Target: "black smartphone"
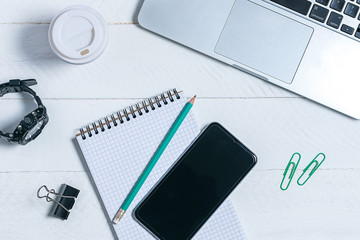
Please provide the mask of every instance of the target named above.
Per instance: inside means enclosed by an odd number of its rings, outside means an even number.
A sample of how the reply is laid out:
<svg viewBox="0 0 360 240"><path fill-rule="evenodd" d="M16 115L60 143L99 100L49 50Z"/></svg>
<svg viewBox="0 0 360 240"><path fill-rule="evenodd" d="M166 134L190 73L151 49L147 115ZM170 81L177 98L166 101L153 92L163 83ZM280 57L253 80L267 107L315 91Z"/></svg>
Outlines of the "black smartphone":
<svg viewBox="0 0 360 240"><path fill-rule="evenodd" d="M210 217L252 168L255 164L257 160L255 155L246 147L223 127L217 123L212 123L206 128L173 166L145 198L139 204L134 211L134 216L139 222L159 239L174 240L179 239L184 240L192 237Z"/></svg>

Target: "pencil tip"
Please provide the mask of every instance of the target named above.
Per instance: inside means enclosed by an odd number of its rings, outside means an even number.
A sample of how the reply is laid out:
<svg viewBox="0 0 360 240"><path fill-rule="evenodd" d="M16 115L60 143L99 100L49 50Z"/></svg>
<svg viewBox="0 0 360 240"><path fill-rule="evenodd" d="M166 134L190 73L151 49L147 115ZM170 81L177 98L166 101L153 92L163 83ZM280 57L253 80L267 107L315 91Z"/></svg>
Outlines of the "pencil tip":
<svg viewBox="0 0 360 240"><path fill-rule="evenodd" d="M194 104L196 96L196 94L189 102L192 104Z"/></svg>

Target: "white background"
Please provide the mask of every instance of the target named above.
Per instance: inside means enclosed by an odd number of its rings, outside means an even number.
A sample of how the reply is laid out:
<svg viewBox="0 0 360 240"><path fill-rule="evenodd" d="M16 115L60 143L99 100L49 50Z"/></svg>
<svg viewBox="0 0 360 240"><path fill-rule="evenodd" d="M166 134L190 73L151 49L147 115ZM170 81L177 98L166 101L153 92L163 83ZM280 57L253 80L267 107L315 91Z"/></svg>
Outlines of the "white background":
<svg viewBox="0 0 360 240"><path fill-rule="evenodd" d="M0 239L113 239L108 223L84 167L74 140L76 128L141 99L174 87L184 90L188 97L197 94L198 98L193 110L200 127L215 120L224 125L258 156L258 163L254 169L230 196L249 239L359 239L360 211L359 175L360 171L360 122L241 72L212 59L141 29L137 24L136 16L143 1L115 0L74 0L32 1L6 0L0 3L0 83L15 78L36 78L39 84L32 88L41 96L50 116L50 121L39 138L26 146L10 145L0 141ZM80 66L64 63L52 53L46 37L50 21L63 8L76 4L87 5L97 10L104 16L109 27L109 44L103 55L93 63ZM37 199L36 190L44 184L57 190L63 182L82 190L68 219L64 221L47 216L52 206L43 199ZM12 132L21 118L36 107L31 98L10 94L0 99L0 129ZM293 152L301 152L302 158L293 181L287 191L281 191L279 187L284 170ZM321 167L305 185L300 187L295 182L306 166L319 152L325 153L327 158Z"/></svg>

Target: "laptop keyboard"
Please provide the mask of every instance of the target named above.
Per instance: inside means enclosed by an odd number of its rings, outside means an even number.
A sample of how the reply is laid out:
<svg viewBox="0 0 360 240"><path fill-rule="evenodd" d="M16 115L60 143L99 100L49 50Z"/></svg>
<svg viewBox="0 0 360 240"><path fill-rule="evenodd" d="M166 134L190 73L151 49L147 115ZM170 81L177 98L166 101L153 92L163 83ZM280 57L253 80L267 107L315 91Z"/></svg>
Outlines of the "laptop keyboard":
<svg viewBox="0 0 360 240"><path fill-rule="evenodd" d="M289 9L314 20L319 23L323 24L327 27L342 33L350 37L360 41L360 15L359 11L360 5L360 0L313 0L313 2L306 0L269 0Z"/></svg>

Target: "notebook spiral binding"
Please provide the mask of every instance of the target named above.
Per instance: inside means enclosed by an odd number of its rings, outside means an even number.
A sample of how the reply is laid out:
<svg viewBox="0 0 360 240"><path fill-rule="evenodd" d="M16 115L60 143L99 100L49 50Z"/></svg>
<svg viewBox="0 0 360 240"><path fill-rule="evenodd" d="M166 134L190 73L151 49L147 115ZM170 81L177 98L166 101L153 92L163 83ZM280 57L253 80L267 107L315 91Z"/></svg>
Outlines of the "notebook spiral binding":
<svg viewBox="0 0 360 240"><path fill-rule="evenodd" d="M175 88L165 92L142 101L133 105L127 107L112 114L104 117L85 126L80 128L76 136L81 136L84 141L88 137L93 137L93 134L98 134L105 131L107 129L111 129L112 127L116 127L126 122L131 120L131 118L136 118L156 109L156 107L161 108L162 104L166 105L170 102L172 102L176 99L180 99L179 92Z"/></svg>

